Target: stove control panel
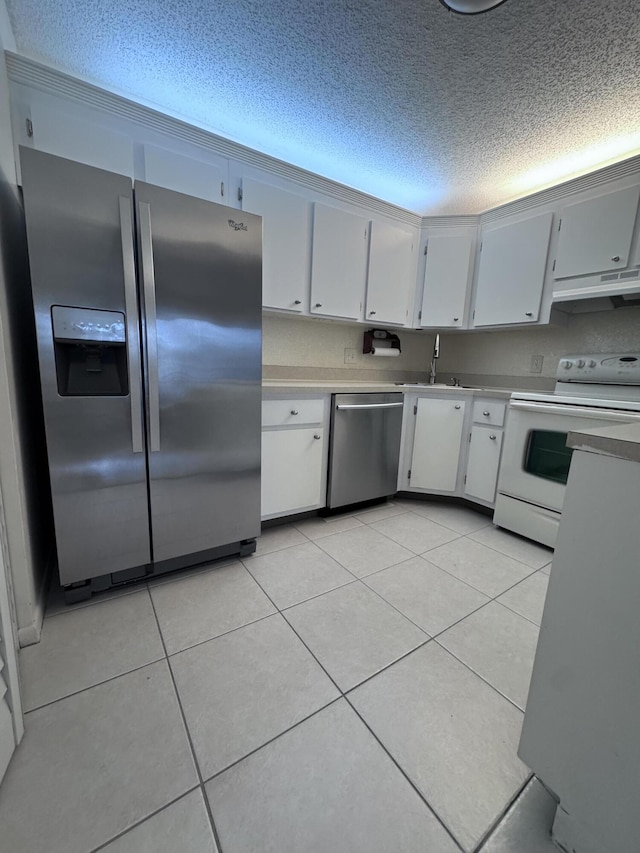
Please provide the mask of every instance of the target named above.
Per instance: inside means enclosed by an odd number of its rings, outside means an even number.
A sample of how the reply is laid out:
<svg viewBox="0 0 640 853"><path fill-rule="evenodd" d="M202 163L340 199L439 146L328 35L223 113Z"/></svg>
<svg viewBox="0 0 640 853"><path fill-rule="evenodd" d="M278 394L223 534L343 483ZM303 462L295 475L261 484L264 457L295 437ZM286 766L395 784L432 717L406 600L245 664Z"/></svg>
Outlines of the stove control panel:
<svg viewBox="0 0 640 853"><path fill-rule="evenodd" d="M567 355L560 360L556 376L559 382L595 383L604 385L613 384L640 385L640 353L612 353L608 354Z"/></svg>

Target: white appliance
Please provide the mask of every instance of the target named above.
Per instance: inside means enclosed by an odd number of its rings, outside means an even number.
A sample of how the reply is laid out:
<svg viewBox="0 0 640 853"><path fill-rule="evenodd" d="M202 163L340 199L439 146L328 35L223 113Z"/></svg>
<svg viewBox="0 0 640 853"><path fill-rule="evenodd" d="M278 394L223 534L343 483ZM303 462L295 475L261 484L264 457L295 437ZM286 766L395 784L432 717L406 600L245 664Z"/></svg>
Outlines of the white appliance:
<svg viewBox="0 0 640 853"><path fill-rule="evenodd" d="M557 383L553 394L515 393L511 396L498 487L494 519L495 524L554 548L561 514L572 451L565 446L568 431L592 428L640 420L640 353L607 354L569 355L560 360L557 372Z"/></svg>

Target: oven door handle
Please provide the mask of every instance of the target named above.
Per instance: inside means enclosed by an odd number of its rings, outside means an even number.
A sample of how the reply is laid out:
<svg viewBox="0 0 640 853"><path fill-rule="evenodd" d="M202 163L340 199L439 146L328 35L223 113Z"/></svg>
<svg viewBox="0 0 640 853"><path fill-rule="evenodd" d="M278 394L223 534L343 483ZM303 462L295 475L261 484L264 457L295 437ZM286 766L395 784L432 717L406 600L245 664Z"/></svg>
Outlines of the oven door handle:
<svg viewBox="0 0 640 853"><path fill-rule="evenodd" d="M581 406L568 406L556 404L547 404L535 402L517 401L511 401L509 405L510 410L534 413L542 413L578 417L585 417L616 422L631 422L640 421L640 412L627 412L616 409L615 410Z"/></svg>

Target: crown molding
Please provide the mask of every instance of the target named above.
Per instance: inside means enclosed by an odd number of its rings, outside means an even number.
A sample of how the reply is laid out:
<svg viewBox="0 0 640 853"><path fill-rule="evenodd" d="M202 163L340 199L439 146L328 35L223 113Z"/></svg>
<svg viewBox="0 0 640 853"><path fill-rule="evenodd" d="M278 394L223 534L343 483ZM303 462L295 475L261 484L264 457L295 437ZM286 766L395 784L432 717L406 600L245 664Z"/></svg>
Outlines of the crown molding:
<svg viewBox="0 0 640 853"><path fill-rule="evenodd" d="M344 202L361 206L370 211L416 227L420 226L422 219L420 215L288 163L261 153L149 106L133 100L14 52L5 51L8 78L15 83L32 87L76 102L200 146L227 158L240 161Z"/></svg>

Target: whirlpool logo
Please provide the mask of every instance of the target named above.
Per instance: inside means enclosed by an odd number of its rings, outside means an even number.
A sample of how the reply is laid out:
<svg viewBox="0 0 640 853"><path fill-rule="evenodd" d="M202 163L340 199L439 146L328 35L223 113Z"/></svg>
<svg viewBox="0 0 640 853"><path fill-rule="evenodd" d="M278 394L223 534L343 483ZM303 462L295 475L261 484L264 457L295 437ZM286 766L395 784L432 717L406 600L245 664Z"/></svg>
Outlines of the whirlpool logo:
<svg viewBox="0 0 640 853"><path fill-rule="evenodd" d="M232 219L228 219L228 225L236 231L248 231L247 226L242 222L237 222Z"/></svg>

